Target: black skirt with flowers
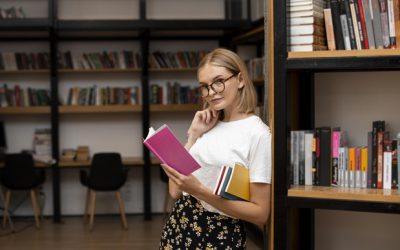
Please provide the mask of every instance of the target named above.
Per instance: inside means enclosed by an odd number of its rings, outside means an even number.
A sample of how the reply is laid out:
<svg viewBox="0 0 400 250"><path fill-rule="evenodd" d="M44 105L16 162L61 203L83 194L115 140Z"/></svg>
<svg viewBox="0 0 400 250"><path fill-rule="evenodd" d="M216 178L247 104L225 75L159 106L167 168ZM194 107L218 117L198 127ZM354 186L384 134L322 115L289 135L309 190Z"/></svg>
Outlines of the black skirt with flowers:
<svg viewBox="0 0 400 250"><path fill-rule="evenodd" d="M244 225L241 220L235 219L216 213L210 212L205 210L198 200L191 196L182 196L176 203L164 227L160 244L160 249L176 250L183 249L246 249L246 237Z"/></svg>

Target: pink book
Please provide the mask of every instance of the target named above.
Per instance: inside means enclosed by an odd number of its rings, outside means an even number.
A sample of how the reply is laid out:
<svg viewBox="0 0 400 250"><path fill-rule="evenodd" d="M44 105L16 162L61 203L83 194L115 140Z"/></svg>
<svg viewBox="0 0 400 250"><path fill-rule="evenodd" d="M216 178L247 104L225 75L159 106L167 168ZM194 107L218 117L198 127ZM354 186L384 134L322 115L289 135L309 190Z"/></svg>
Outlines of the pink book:
<svg viewBox="0 0 400 250"><path fill-rule="evenodd" d="M144 141L144 145L163 163L168 165L176 170L181 174L188 175L201 167L179 141L173 133L166 124L165 124L155 131L151 127L148 135Z"/></svg>

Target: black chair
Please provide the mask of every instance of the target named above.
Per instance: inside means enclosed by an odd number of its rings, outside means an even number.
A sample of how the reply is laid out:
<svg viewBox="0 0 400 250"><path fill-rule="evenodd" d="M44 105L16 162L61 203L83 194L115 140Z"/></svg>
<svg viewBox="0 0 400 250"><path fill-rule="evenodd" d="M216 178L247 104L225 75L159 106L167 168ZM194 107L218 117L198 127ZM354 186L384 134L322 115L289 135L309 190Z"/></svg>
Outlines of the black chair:
<svg viewBox="0 0 400 250"><path fill-rule="evenodd" d="M87 225L87 213L89 206L89 202L91 199L90 220L89 227L92 231L93 227L96 191L114 191L115 192L119 207L122 225L124 229L127 229L127 223L124 205L121 195L120 188L125 184L127 177L127 171L123 166L121 157L119 153L98 153L94 154L89 173L84 170L80 170L80 181L84 186L88 187L84 213L84 224Z"/></svg>
<svg viewBox="0 0 400 250"><path fill-rule="evenodd" d="M4 212L3 217L3 227L7 226L6 225L11 198L11 190L30 190L32 204L35 220L36 227L40 229L40 215L41 213L37 198L39 193L37 189L40 185L44 183L45 179L45 174L44 170L35 169L33 156L31 154L21 153L14 154L6 154L5 159L5 165L1 175L1 182L6 189L5 198Z"/></svg>

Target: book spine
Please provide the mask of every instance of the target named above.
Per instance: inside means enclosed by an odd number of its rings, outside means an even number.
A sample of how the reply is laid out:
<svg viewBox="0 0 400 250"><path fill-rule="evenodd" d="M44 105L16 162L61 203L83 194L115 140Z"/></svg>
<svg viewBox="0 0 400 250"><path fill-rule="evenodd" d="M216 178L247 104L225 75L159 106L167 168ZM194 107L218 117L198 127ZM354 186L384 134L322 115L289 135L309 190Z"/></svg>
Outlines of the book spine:
<svg viewBox="0 0 400 250"><path fill-rule="evenodd" d="M330 8L328 9L324 9L325 26L327 43L328 47L328 50L332 50L330 51L336 50L335 40L333 24L332 17L332 13Z"/></svg>
<svg viewBox="0 0 400 250"><path fill-rule="evenodd" d="M330 0L330 6L332 14L332 19L334 36L335 40L336 49L339 50L344 50L345 48L343 35L341 26L340 9L339 1L337 0Z"/></svg>
<svg viewBox="0 0 400 250"><path fill-rule="evenodd" d="M393 189L397 189L398 187L398 171L397 167L398 161L398 155L397 140L395 139L393 140L392 141L392 161L391 165L392 171L391 188Z"/></svg>
<svg viewBox="0 0 400 250"><path fill-rule="evenodd" d="M381 22L380 13L380 8L378 0L370 0L370 6L371 10L373 13L372 17L372 21L374 33L375 45L377 49L383 49L384 45L383 44L383 39Z"/></svg>
<svg viewBox="0 0 400 250"><path fill-rule="evenodd" d="M346 16L347 21L348 25L350 39L351 45L351 49L357 49L356 39L355 34L352 17L350 6L350 0L344 0L344 4Z"/></svg>
<svg viewBox="0 0 400 250"><path fill-rule="evenodd" d="M350 36L348 23L346 13L344 0L340 0L340 14L341 28L343 37L344 45L345 50L351 50L352 48Z"/></svg>
<svg viewBox="0 0 400 250"><path fill-rule="evenodd" d="M355 149L356 148L352 147L348 149L348 163L349 179L349 183L348 187L353 188L355 187L355 158L356 160L355 153Z"/></svg>
<svg viewBox="0 0 400 250"><path fill-rule="evenodd" d="M366 32L364 12L362 6L362 0L355 0L354 6L355 8L355 12L357 20L357 25L360 36L361 43L362 49L367 49L369 48L368 44L368 40Z"/></svg>
<svg viewBox="0 0 400 250"><path fill-rule="evenodd" d="M360 147L356 147L355 150L355 186L356 188L360 188L362 184L361 183L361 149Z"/></svg>
<svg viewBox="0 0 400 250"><path fill-rule="evenodd" d="M396 33L395 20L394 5L394 1L392 0L387 0L388 19L389 29L389 47L392 48L396 48Z"/></svg>
<svg viewBox="0 0 400 250"><path fill-rule="evenodd" d="M368 139L368 159L367 176L367 188L372 188L372 132L370 132L372 131L368 132L367 141Z"/></svg>
<svg viewBox="0 0 400 250"><path fill-rule="evenodd" d="M390 190L392 186L392 154L391 141L385 141L384 143L383 162L383 189L388 189Z"/></svg>
<svg viewBox="0 0 400 250"><path fill-rule="evenodd" d="M373 28L372 19L372 11L370 8L370 0L360 0L358 1L362 1L362 5L364 13L365 24L366 28L366 33L368 40L369 49L375 49L374 33Z"/></svg>
<svg viewBox="0 0 400 250"><path fill-rule="evenodd" d="M368 149L367 147L363 147L361 150L361 187L363 188L367 188L367 181L368 163Z"/></svg>
<svg viewBox="0 0 400 250"><path fill-rule="evenodd" d="M386 0L379 0L379 9L381 25L382 32L383 44L384 48L388 48L390 46L389 31L388 15L387 2Z"/></svg>
<svg viewBox="0 0 400 250"><path fill-rule="evenodd" d="M353 0L350 0L350 8L352 19L352 21L354 32L356 43L356 48L357 50L361 50L362 49L362 45L363 41L362 34L360 36L360 32L358 26L358 22L359 14L357 19L355 8L355 5Z"/></svg>
<svg viewBox="0 0 400 250"><path fill-rule="evenodd" d="M339 169L338 171L339 166L338 165L339 157L339 153L340 135L340 131L332 131L332 154L331 177L331 185L333 186L337 186L338 184L338 179L339 173L338 175Z"/></svg>
<svg viewBox="0 0 400 250"><path fill-rule="evenodd" d="M319 185L322 186L330 186L331 184L331 129L328 127L321 127L320 130L320 155L319 159L320 163L319 168Z"/></svg>

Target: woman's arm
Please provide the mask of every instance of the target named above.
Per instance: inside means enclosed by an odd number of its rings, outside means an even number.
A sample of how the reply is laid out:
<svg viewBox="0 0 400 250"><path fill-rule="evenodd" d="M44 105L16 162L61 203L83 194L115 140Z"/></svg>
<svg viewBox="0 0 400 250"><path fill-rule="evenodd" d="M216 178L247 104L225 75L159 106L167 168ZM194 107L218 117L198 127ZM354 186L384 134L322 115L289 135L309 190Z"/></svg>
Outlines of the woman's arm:
<svg viewBox="0 0 400 250"><path fill-rule="evenodd" d="M268 220L270 212L270 185L263 183L250 183L250 195L251 199L250 202L244 201L232 201L213 194L212 190L202 184L192 175L185 176L175 170L164 164L162 166L169 177L171 182L175 185L177 189L182 190L208 203L219 210L233 217L248 221L260 226L264 225Z"/></svg>
<svg viewBox="0 0 400 250"><path fill-rule="evenodd" d="M185 147L188 152L192 146L200 136L209 130L214 127L218 119L218 112L210 109L206 109L201 111L196 112L190 127L187 134L188 138L187 142ZM179 198L182 194L182 190L169 178L169 193L171 197L175 200Z"/></svg>

